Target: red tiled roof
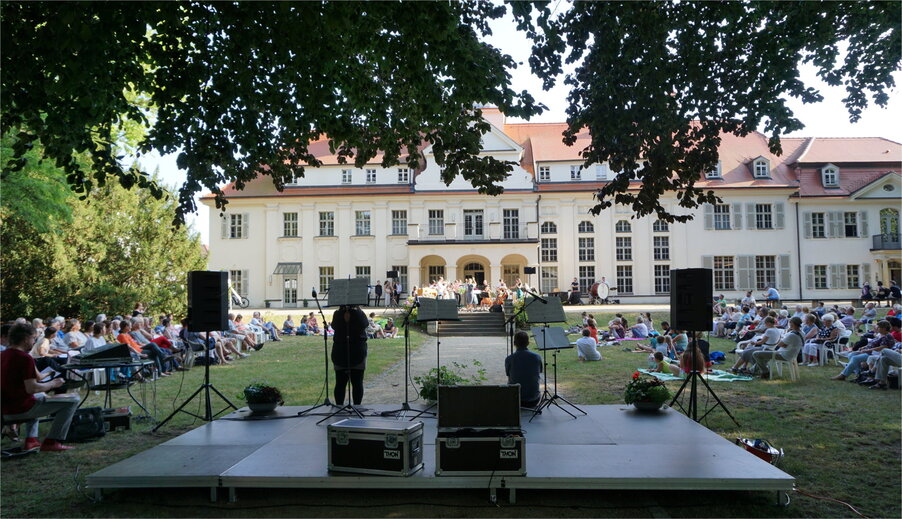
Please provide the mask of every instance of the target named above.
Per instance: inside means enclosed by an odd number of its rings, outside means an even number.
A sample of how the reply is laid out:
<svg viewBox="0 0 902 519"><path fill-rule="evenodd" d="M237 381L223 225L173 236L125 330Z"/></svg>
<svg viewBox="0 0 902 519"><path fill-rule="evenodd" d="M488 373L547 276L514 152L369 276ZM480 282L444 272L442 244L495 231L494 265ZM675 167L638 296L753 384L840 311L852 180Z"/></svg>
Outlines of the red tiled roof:
<svg viewBox="0 0 902 519"><path fill-rule="evenodd" d="M847 137L835 138L827 138L817 137L811 139L806 151L799 157L798 162L823 164L832 163L861 163L898 162L902 161L902 144L883 138L876 137L862 138L851 138Z"/></svg>
<svg viewBox="0 0 902 519"><path fill-rule="evenodd" d="M800 182L799 196L808 197L844 197L849 195L887 175L901 175L898 167L892 171L885 168L839 168L839 186L834 188L825 188L822 183L821 172L820 168L802 168L799 174Z"/></svg>

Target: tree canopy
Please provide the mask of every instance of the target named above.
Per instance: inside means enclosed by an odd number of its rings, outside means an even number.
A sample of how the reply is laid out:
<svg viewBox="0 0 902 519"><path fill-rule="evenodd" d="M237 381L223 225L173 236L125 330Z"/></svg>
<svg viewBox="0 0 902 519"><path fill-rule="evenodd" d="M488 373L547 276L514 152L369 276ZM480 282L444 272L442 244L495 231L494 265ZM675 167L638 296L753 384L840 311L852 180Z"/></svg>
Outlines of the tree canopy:
<svg viewBox="0 0 902 519"><path fill-rule="evenodd" d="M193 195L206 187L224 204L218 185L233 180L238 188L259 174L270 175L277 187L319 162L308 151L308 143L326 134L340 158L361 166L382 150L386 166L404 160L414 167L422 140L431 143L447 183L460 173L483 193L496 194L513 164L479 156L480 135L488 129L477 106L491 104L510 116L528 118L544 110L528 92L513 89L509 72L515 61L481 39L490 32L489 23L511 9L520 28L534 41L530 67L550 87L566 62L578 65L564 80L571 86L565 142L573 144L576 132L588 127L593 140L581 153L586 164L607 161L619 176L599 192L596 212L615 202L631 205L637 216L654 212L666 220L686 218L669 214L658 201L663 194L674 191L685 208L715 199L694 187L701 173L715 167L720 132L747 134L763 124L771 138L771 149L779 151L779 135L801 127L781 96L819 101L819 94L799 81L799 63L814 63L827 83L847 86L846 104L853 120L870 101L884 106L900 60L900 31L896 3L724 2L573 2L554 12L547 1L503 4L468 2L256 2L86 3L2 2L0 130L12 136L12 156L3 158L3 176L22 171L24 154L39 140L45 156L67 172L66 182L82 195L113 177L125 187L139 185L162 197L162 189L116 150L117 134L128 122L147 123L152 127L135 152L179 152L177 164L186 174L179 192L178 221L195 208ZM639 192L627 192L630 177L643 180ZM92 157L90 168L82 167L76 157L84 152ZM152 111L135 101L136 94L147 100Z"/></svg>

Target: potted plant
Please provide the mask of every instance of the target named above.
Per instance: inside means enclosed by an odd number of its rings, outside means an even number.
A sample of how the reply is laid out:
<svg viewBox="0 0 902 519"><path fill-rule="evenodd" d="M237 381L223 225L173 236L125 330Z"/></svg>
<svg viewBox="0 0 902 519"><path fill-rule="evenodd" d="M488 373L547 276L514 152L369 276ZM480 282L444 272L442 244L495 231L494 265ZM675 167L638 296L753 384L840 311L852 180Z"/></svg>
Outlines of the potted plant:
<svg viewBox="0 0 902 519"><path fill-rule="evenodd" d="M439 379L442 385L474 385L486 381L485 371L480 361L473 359L473 365L478 368L476 374L469 376L464 373L468 366L457 362L452 363L453 369L443 365L438 368L433 368L423 375L414 376L414 382L420 386L418 395L430 403L436 402L438 398L438 391Z"/></svg>
<svg viewBox="0 0 902 519"><path fill-rule="evenodd" d="M254 381L245 387L239 398L246 401L252 412L256 414L271 412L278 406L284 403L283 398L279 389L270 385L264 381Z"/></svg>
<svg viewBox="0 0 902 519"><path fill-rule="evenodd" d="M639 410L658 410L671 396L669 391L663 382L654 377L642 378L640 372L637 371L633 373L632 378L626 387L624 395L624 403L633 405Z"/></svg>

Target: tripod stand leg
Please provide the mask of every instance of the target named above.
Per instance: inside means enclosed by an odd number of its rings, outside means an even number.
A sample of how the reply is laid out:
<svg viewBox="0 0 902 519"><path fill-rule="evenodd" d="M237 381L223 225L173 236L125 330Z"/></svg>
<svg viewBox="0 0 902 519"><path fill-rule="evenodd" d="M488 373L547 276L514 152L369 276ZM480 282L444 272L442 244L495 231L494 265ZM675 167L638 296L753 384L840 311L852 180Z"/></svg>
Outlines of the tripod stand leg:
<svg viewBox="0 0 902 519"><path fill-rule="evenodd" d="M196 389L194 393L186 399L183 403L161 422L155 426L152 432L155 432L159 429L169 421L197 396L204 388L204 386L201 386Z"/></svg>
<svg viewBox="0 0 902 519"><path fill-rule="evenodd" d="M739 423L731 413L724 403L720 400L716 393L711 389L706 380L702 378L702 383L704 384L708 391L714 398L717 404L707 411L705 413L702 417L702 420L709 413L719 405L736 425L738 427L742 427Z"/></svg>
<svg viewBox="0 0 902 519"><path fill-rule="evenodd" d="M576 410L580 412L584 415L588 414L583 410L565 398L559 395L555 395L554 398L557 399L561 400Z"/></svg>

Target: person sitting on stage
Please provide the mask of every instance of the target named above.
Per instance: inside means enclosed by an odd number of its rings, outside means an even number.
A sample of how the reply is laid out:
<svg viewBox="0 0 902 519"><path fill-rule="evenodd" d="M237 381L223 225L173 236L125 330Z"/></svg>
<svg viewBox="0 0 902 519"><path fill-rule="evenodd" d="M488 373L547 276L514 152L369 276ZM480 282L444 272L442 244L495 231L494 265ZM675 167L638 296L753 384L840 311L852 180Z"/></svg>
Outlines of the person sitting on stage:
<svg viewBox="0 0 902 519"><path fill-rule="evenodd" d="M9 346L0 355L0 413L7 422L28 420L23 428L26 438L22 451L34 450L38 448L42 451L63 451L73 448L60 443L67 435L74 414L79 404L78 395L62 395L50 397L43 394L64 385L64 378L56 378L44 383L39 382L34 360L28 353L35 341L37 335L33 325L26 323L13 325L9 332ZM53 421L49 432L42 443L38 441L39 425L38 417L53 415Z"/></svg>
<svg viewBox="0 0 902 519"><path fill-rule="evenodd" d="M664 354L657 350L653 355L655 367L649 371L654 372L663 373L678 376L680 372L680 366L673 364L666 360Z"/></svg>
<svg viewBox="0 0 902 519"><path fill-rule="evenodd" d="M591 337L591 331L587 328L582 330L582 337L576 340L576 346L578 358L579 361L598 361L602 359L602 355L597 348L597 341Z"/></svg>
<svg viewBox="0 0 902 519"><path fill-rule="evenodd" d="M319 326L318 321L313 312L310 312L307 320L308 330L309 334L314 335L319 335L321 331Z"/></svg>
<svg viewBox="0 0 902 519"><path fill-rule="evenodd" d="M388 318L385 326L383 329L386 338L394 338L397 336L398 330L394 323L393 318Z"/></svg>
<svg viewBox="0 0 902 519"><path fill-rule="evenodd" d="M349 380L352 387L352 400L354 405L361 405L364 392L364 387L363 383L368 349L366 332L368 321L366 314L357 306L340 306L333 316L332 323L334 335L331 357L336 378L333 393L336 405L344 405L346 390Z"/></svg>
<svg viewBox="0 0 902 519"><path fill-rule="evenodd" d="M294 335L296 330L296 326L292 319L290 315L287 315L285 320L283 322L282 333L289 335Z"/></svg>
<svg viewBox="0 0 902 519"><path fill-rule="evenodd" d="M524 331L518 331L514 338L514 345L517 350L505 359L505 372L508 378L508 384L520 384L520 407L533 408L539 404L541 397L539 386L540 376L543 370L543 361L540 355L528 349L529 341L529 335Z"/></svg>

